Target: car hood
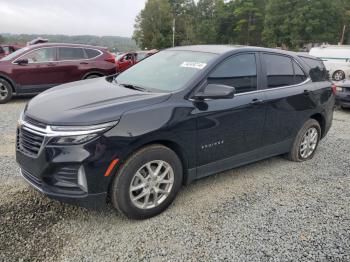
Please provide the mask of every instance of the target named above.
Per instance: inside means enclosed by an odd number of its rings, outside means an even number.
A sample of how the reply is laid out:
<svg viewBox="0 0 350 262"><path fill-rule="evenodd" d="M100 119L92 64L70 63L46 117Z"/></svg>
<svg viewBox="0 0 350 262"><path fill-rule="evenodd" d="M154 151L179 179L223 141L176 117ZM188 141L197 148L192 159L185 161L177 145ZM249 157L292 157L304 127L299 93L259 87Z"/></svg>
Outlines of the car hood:
<svg viewBox="0 0 350 262"><path fill-rule="evenodd" d="M103 78L98 78L94 79L86 80L66 84L55 87L44 92L32 99L27 105L25 111L25 115L30 117L36 120L47 124L62 125L88 125L104 123L117 120L121 117L124 112L137 108L145 107L154 104L160 103L168 99L171 95L167 93L158 93L144 92L126 88L110 82Z"/></svg>

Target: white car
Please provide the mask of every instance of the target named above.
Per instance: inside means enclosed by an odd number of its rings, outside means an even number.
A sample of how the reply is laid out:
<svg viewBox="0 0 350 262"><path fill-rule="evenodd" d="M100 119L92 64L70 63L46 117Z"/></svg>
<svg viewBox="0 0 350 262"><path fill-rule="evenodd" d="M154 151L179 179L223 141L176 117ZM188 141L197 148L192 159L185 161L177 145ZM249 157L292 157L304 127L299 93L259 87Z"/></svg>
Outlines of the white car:
<svg viewBox="0 0 350 262"><path fill-rule="evenodd" d="M335 81L341 81L345 79L350 79L350 46L343 45L339 46L329 45L324 45L320 47L315 47L310 50L309 54L316 57L322 59L326 67L329 72L330 77Z"/></svg>
<svg viewBox="0 0 350 262"><path fill-rule="evenodd" d="M327 61L323 61L327 70L329 71L329 74L333 81L341 81L346 79L350 79L350 62L343 62Z"/></svg>

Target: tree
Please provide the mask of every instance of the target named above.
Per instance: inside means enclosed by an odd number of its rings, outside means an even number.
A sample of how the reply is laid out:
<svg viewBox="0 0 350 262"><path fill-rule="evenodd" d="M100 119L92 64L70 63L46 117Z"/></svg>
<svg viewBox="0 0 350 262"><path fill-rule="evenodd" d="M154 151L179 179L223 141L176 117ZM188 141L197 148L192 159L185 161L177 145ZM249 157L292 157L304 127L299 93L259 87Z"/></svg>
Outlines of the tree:
<svg viewBox="0 0 350 262"><path fill-rule="evenodd" d="M146 2L145 7L138 16L136 20L134 33L133 38L141 48L155 48L159 49L172 46L172 12L170 4L168 0L150 0Z"/></svg>
<svg viewBox="0 0 350 262"><path fill-rule="evenodd" d="M5 41L4 37L1 35L0 36L0 44L4 43Z"/></svg>
<svg viewBox="0 0 350 262"><path fill-rule="evenodd" d="M269 46L284 46L293 49L297 49L307 43L318 43L327 42L336 44L339 40L342 24L342 16L339 12L338 0L334 1L324 0L295 0L291 1L277 0L268 0L265 19L263 35L264 42Z"/></svg>
<svg viewBox="0 0 350 262"><path fill-rule="evenodd" d="M237 21L234 26L234 30L240 38L237 39L240 43L248 45L256 45L261 43L261 34L263 27L264 18L265 2L264 0L239 0L235 2L235 8L233 13L236 17Z"/></svg>

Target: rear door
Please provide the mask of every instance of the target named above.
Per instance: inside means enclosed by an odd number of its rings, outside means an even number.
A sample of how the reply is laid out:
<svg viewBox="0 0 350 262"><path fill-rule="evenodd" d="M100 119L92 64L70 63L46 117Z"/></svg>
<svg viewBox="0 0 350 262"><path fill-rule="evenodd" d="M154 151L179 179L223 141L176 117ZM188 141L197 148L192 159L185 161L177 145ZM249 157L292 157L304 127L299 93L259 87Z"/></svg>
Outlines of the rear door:
<svg viewBox="0 0 350 262"><path fill-rule="evenodd" d="M296 134L310 113L317 105L313 95L313 88L311 80L307 78L307 76L299 63L290 56L273 53L261 53L261 58L264 76L264 82L266 98L266 118L263 135L263 146L271 146L275 145L276 150L284 151L289 148Z"/></svg>
<svg viewBox="0 0 350 262"><path fill-rule="evenodd" d="M58 47L58 62L57 69L61 76L62 82L63 83L75 81L82 80L86 73L88 73L91 67L93 62L87 59L87 55L82 47Z"/></svg>

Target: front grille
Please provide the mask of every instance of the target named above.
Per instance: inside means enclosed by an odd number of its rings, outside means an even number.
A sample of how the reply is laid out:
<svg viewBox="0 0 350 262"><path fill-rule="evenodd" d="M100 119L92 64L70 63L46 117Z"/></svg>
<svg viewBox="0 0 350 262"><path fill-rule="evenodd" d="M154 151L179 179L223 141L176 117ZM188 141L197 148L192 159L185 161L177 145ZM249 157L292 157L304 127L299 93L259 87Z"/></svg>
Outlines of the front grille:
<svg viewBox="0 0 350 262"><path fill-rule="evenodd" d="M28 129L22 126L17 129L17 149L22 152L30 156L34 156L34 157L38 155L44 140L44 136L43 135L39 135L36 133L32 132Z"/></svg>

